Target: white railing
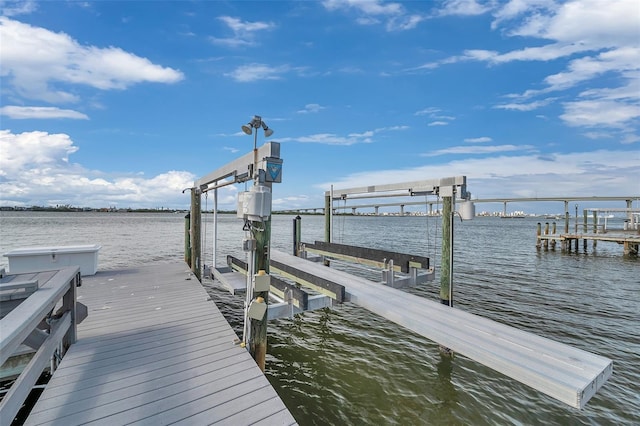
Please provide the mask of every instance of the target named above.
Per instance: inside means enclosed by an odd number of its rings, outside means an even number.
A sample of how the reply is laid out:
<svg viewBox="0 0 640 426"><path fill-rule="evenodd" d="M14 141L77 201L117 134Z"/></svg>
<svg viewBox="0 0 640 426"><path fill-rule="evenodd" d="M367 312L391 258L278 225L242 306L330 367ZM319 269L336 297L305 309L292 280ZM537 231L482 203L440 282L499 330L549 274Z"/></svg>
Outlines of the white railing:
<svg viewBox="0 0 640 426"><path fill-rule="evenodd" d="M36 279L42 280L41 286L14 309L0 320L0 365L4 364L22 343L31 346L36 352L0 403L0 424L11 424L34 385L44 370L49 364L53 370L68 347L76 341L76 286L80 284L81 279L79 266L73 266L54 271L38 273ZM13 275L12 284L19 282L21 276L28 276L31 281L36 274ZM12 278L8 275L3 281ZM54 313L56 306L60 308Z"/></svg>

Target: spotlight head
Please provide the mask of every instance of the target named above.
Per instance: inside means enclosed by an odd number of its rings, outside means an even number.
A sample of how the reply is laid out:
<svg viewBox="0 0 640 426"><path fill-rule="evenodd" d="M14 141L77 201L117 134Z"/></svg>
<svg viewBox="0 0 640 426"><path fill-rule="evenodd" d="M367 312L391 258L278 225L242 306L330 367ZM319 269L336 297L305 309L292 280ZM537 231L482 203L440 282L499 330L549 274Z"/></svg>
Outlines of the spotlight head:
<svg viewBox="0 0 640 426"><path fill-rule="evenodd" d="M249 123L240 127L245 134L250 135L252 134L252 125L253 124Z"/></svg>
<svg viewBox="0 0 640 426"><path fill-rule="evenodd" d="M266 137L270 137L274 132L273 130L265 126L264 132L265 136Z"/></svg>

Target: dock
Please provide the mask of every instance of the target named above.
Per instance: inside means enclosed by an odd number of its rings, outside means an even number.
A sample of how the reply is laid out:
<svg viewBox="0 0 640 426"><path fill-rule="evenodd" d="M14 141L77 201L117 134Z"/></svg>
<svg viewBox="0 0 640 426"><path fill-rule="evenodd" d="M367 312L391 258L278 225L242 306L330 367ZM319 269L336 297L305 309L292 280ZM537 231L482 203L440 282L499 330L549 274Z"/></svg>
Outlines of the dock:
<svg viewBox="0 0 640 426"><path fill-rule="evenodd" d="M237 344L237 336L200 283L185 264L178 262L102 272L84 279L78 289L78 301L88 307L88 317L77 327L77 342L70 347L26 421L26 425L75 425L87 423L108 425L125 424L243 424L287 425L296 424L295 420L246 349Z"/></svg>
<svg viewBox="0 0 640 426"><path fill-rule="evenodd" d="M623 255L638 255L640 244L640 234L620 231L617 232L599 233L546 233L537 235L537 241L536 246L538 249L543 248L548 249L550 246L553 250L557 242L559 242L562 250L571 250L573 246L577 251L582 240L583 249L587 250L587 241L591 241L593 249L595 249L599 241L604 242L612 242L623 246Z"/></svg>

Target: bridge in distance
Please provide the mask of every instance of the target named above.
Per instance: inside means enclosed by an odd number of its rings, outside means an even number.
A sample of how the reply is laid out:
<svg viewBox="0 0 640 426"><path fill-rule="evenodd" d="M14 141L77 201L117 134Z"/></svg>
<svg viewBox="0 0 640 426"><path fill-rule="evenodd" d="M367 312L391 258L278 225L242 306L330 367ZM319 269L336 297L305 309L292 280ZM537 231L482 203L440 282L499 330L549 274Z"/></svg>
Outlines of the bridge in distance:
<svg viewBox="0 0 640 426"><path fill-rule="evenodd" d="M475 203L503 203L503 215L507 216L507 203L532 202L563 202L565 214L569 212L569 203L578 201L603 202L625 201L627 208L632 208L632 202L640 200L640 195L632 196L594 196L544 197L515 197L474 199L470 200ZM379 214L379 208L384 207L400 207L400 214L403 215L405 206L428 206L429 214L433 214L433 205L439 205L442 200L438 200L379 202L363 204L343 205L333 205L334 211L351 209L352 214L356 214L359 209L374 209L374 214ZM274 213L319 213L324 214L325 207L317 207L315 208L303 208L274 211ZM383 194L377 198L397 197L397 194ZM339 196L334 196L333 200L344 200ZM350 197L350 201L358 198L356 197Z"/></svg>

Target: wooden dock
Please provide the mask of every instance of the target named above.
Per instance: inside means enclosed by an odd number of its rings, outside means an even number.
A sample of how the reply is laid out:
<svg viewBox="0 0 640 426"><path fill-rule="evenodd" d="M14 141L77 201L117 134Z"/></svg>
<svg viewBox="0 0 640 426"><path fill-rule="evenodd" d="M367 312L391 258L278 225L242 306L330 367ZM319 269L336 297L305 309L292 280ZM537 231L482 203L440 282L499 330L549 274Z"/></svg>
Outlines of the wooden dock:
<svg viewBox="0 0 640 426"><path fill-rule="evenodd" d="M236 335L200 283L181 262L114 271L106 271L83 279L83 285L78 288L78 301L88 306L88 317L78 327L78 340L68 351L26 421L26 425L77 425L87 423L108 425L141 424L250 424L283 425L296 424L295 420L248 352L234 342Z"/></svg>
<svg viewBox="0 0 640 426"><path fill-rule="evenodd" d="M555 248L556 242L559 242L562 250L571 250L573 246L577 250L582 239L584 249L586 250L587 246L587 241L592 241L592 245L594 249L599 241L606 242L613 242L623 246L623 255L638 255L640 244L640 234L636 233L617 231L619 232L597 233L567 233L541 234L537 236L537 248Z"/></svg>

